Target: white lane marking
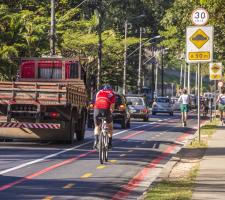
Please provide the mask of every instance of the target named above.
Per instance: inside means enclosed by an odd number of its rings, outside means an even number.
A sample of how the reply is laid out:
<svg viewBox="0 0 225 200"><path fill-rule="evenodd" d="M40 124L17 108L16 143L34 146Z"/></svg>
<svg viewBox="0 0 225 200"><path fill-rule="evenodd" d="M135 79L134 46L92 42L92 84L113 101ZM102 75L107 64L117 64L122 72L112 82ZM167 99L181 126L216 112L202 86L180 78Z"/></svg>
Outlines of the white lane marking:
<svg viewBox="0 0 225 200"><path fill-rule="evenodd" d="M39 159L34 160L26 163L24 163L15 167L14 167L0 171L0 175L6 174L6 173L14 171L31 165L34 164L44 161L50 158L55 157L61 154L68 152L86 145L91 143L94 141L91 141L84 143L75 147L66 149L57 153L51 154L43 157ZM157 122L154 122L150 123L143 125L132 128L127 130L121 131L115 134L114 133L114 137L116 135L122 134L122 133L130 131L141 127L147 126L151 124L155 124ZM167 120L166 118L165 120Z"/></svg>

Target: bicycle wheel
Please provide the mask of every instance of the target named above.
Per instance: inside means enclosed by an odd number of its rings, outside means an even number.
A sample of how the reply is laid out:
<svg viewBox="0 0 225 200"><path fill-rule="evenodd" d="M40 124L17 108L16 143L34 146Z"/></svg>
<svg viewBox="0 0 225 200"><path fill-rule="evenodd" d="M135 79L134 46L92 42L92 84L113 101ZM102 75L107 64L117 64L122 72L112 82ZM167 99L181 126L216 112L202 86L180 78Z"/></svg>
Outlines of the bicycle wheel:
<svg viewBox="0 0 225 200"><path fill-rule="evenodd" d="M100 135L99 146L99 160L101 164L103 164L105 155L104 154L104 139L102 131Z"/></svg>
<svg viewBox="0 0 225 200"><path fill-rule="evenodd" d="M104 151L104 158L105 162L108 162L108 147L109 139L107 135L105 135L104 138L104 145L105 143L104 148L105 146Z"/></svg>

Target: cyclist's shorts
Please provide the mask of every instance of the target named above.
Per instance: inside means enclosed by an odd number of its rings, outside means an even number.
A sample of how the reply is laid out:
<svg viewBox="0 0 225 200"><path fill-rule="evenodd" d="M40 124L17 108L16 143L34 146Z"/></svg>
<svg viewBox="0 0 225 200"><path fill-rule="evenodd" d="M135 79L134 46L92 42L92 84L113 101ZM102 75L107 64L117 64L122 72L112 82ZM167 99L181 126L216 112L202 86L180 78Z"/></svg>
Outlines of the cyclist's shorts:
<svg viewBox="0 0 225 200"><path fill-rule="evenodd" d="M95 108L94 111L94 124L96 125L100 125L101 123L101 119L98 118L100 117L104 117L106 118L106 122L109 123L111 123L113 120L112 115L110 109L99 109Z"/></svg>
<svg viewBox="0 0 225 200"><path fill-rule="evenodd" d="M181 104L180 106L181 112L188 112L188 105L186 104Z"/></svg>
<svg viewBox="0 0 225 200"><path fill-rule="evenodd" d="M221 104L219 104L219 111L225 111L225 105Z"/></svg>

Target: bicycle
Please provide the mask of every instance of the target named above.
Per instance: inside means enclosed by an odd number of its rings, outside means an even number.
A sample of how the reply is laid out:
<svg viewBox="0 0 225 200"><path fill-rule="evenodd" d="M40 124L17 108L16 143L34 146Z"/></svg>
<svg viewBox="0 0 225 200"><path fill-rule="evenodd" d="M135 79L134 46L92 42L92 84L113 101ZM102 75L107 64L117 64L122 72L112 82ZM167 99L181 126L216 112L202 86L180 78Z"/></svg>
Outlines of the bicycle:
<svg viewBox="0 0 225 200"><path fill-rule="evenodd" d="M105 117L99 117L100 120L101 118L101 126L100 130L101 129L99 137L99 149L98 147L99 153L99 160L102 165L105 162L103 161L108 162L108 152L109 150L108 145L109 141L108 130L107 126L106 119Z"/></svg>

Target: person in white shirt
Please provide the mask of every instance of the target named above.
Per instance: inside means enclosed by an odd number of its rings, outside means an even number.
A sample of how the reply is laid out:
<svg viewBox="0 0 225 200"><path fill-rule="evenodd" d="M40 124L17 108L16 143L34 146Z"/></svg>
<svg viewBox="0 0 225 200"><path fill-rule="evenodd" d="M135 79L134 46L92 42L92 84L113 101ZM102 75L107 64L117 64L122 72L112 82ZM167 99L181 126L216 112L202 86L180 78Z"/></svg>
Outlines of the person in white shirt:
<svg viewBox="0 0 225 200"><path fill-rule="evenodd" d="M185 126L187 125L187 114L189 109L190 99L189 95L187 94L187 90L185 89L183 89L183 94L179 97L178 102L181 102L180 107L181 111L181 115L182 125Z"/></svg>
<svg viewBox="0 0 225 200"><path fill-rule="evenodd" d="M225 88L222 88L221 90L221 94L218 96L217 103L219 103L220 118L221 122L222 121L224 116L223 117L225 110Z"/></svg>

